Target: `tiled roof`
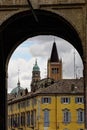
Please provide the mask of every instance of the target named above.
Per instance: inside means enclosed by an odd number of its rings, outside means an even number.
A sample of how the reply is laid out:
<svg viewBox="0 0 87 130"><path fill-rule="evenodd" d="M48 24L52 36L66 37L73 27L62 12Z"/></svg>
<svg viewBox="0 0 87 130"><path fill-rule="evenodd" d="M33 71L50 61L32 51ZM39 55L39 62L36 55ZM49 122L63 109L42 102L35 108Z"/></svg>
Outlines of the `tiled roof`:
<svg viewBox="0 0 87 130"><path fill-rule="evenodd" d="M17 102L22 100L26 100L24 99L32 97L33 93L32 92L28 92L27 94L20 96L22 95L15 96L14 94L12 99L11 96L12 98L12 95L10 95L11 97L9 98L8 99L8 104L13 102Z"/></svg>
<svg viewBox="0 0 87 130"><path fill-rule="evenodd" d="M63 95L68 94L72 95L77 94L75 95L81 94L82 95L84 91L84 89L83 78L79 79L63 79L59 80L51 85L48 86L44 88L41 88L34 92L29 92L26 94L22 96L20 96L20 95L16 97L11 97L13 96L9 95L8 102L8 104L13 102L17 102L21 100L26 100L24 99L28 98L26 99L31 98L38 95L46 95L44 94L48 95L46 94L50 95L48 94L52 95L57 94L57 95L61 95L62 94Z"/></svg>
<svg viewBox="0 0 87 130"><path fill-rule="evenodd" d="M39 94L38 93L42 94L40 93L47 94L45 93L51 94L55 94L53 93L60 94L65 94L70 93L68 94L79 93L83 93L84 90L83 79L62 79L60 80L59 80L53 84L45 88L42 88L36 91L35 93Z"/></svg>

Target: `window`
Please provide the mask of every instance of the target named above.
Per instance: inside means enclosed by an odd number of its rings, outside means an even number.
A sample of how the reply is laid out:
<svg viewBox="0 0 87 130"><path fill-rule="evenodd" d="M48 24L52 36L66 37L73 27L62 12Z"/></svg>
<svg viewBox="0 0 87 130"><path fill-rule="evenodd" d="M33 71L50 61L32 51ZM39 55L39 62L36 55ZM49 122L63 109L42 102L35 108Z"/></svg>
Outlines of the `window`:
<svg viewBox="0 0 87 130"><path fill-rule="evenodd" d="M51 103L51 98L47 97L42 97L42 103Z"/></svg>
<svg viewBox="0 0 87 130"><path fill-rule="evenodd" d="M68 97L62 97L61 99L61 103L67 103L65 104L70 103L70 98Z"/></svg>
<svg viewBox="0 0 87 130"><path fill-rule="evenodd" d="M84 97L76 97L75 100L76 103L84 103Z"/></svg>
<svg viewBox="0 0 87 130"><path fill-rule="evenodd" d="M36 126L36 110L32 110L34 111L31 111L31 124L32 126Z"/></svg>
<svg viewBox="0 0 87 130"><path fill-rule="evenodd" d="M18 122L18 126L19 128L21 123L20 120L21 122L20 114L17 115L18 120L17 118Z"/></svg>
<svg viewBox="0 0 87 130"><path fill-rule="evenodd" d="M14 115L11 115L11 127L14 127Z"/></svg>
<svg viewBox="0 0 87 130"><path fill-rule="evenodd" d="M66 123L70 123L71 119L71 114L69 110L68 109L64 109L63 112L63 122Z"/></svg>
<svg viewBox="0 0 87 130"><path fill-rule="evenodd" d="M27 112L27 126L30 126L30 112Z"/></svg>
<svg viewBox="0 0 87 130"><path fill-rule="evenodd" d="M49 127L49 111L50 110L46 109L44 111L44 127Z"/></svg>
<svg viewBox="0 0 87 130"><path fill-rule="evenodd" d="M34 125L34 113L35 112L31 111L31 125Z"/></svg>
<svg viewBox="0 0 87 130"><path fill-rule="evenodd" d="M23 111L21 114L21 126L25 126L25 113Z"/></svg>
<svg viewBox="0 0 87 130"><path fill-rule="evenodd" d="M53 74L57 74L58 72L58 68L52 68L52 72Z"/></svg>
<svg viewBox="0 0 87 130"><path fill-rule="evenodd" d="M14 127L17 127L17 115L15 115L14 118Z"/></svg>
<svg viewBox="0 0 87 130"><path fill-rule="evenodd" d="M77 116L78 120L77 118L78 123L83 123L84 121L84 110L82 109L78 109L77 112Z"/></svg>

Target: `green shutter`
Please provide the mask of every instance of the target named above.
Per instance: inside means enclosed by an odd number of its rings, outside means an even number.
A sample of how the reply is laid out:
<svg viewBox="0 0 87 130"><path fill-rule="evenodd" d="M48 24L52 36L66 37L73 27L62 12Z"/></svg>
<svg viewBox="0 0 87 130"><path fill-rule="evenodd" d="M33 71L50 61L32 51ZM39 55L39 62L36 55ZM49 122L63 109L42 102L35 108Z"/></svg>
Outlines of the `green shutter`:
<svg viewBox="0 0 87 130"><path fill-rule="evenodd" d="M42 96L41 101L43 105L44 102L44 98Z"/></svg>
<svg viewBox="0 0 87 130"><path fill-rule="evenodd" d="M48 98L48 102L51 103L51 98Z"/></svg>

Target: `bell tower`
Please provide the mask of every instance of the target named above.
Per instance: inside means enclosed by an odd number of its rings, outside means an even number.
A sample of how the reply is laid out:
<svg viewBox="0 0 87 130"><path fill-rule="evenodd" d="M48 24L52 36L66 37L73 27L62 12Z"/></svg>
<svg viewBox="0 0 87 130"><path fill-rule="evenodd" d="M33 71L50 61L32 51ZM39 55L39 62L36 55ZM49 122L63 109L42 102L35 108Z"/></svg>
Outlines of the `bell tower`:
<svg viewBox="0 0 87 130"><path fill-rule="evenodd" d="M59 60L59 58L56 45L55 41L54 41L51 53L51 56L49 60L48 59L47 68L47 77L50 78L54 79L56 81L60 79L62 79L62 60Z"/></svg>
<svg viewBox="0 0 87 130"><path fill-rule="evenodd" d="M32 77L32 81L34 82L35 81L39 81L40 79L40 69L37 63L37 59L35 62L34 68L33 66Z"/></svg>
<svg viewBox="0 0 87 130"><path fill-rule="evenodd" d="M32 75L31 90L31 91L35 91L37 88L37 82L40 81L40 69L37 63L37 59L35 62L35 65L33 66Z"/></svg>

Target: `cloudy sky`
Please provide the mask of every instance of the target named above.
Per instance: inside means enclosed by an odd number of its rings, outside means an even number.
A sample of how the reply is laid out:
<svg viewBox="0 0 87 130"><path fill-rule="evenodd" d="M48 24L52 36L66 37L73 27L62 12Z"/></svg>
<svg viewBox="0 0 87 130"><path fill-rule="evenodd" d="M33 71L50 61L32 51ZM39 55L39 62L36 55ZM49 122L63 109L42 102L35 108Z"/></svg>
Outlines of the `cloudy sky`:
<svg viewBox="0 0 87 130"><path fill-rule="evenodd" d="M58 37L50 35L46 35L48 36L38 36L30 38L25 41L18 46L12 55L9 62L8 69L8 92L12 92L10 91L17 86L18 78L18 70L20 70L19 73L19 77L21 85L21 87L26 88L30 91L30 85L32 77L32 69L35 63L36 58L37 60L38 65L40 68L41 74L41 78L45 78L47 74L47 61L49 57L50 59L50 55L51 53L52 47L54 40L55 40L57 47L59 58L61 58L63 62L63 78L74 78L74 63L75 65L75 69L76 69L75 73L75 77L77 75L78 78L82 77L83 66L82 61L78 53L73 47L71 44L64 40Z"/></svg>

